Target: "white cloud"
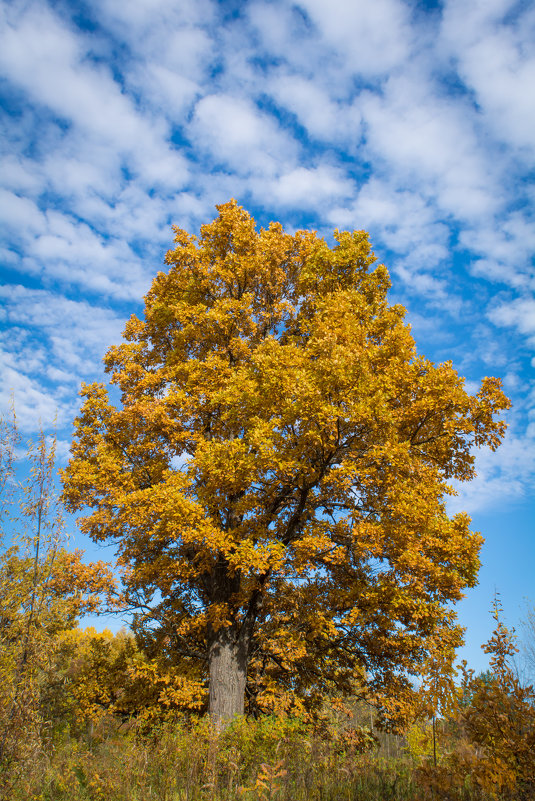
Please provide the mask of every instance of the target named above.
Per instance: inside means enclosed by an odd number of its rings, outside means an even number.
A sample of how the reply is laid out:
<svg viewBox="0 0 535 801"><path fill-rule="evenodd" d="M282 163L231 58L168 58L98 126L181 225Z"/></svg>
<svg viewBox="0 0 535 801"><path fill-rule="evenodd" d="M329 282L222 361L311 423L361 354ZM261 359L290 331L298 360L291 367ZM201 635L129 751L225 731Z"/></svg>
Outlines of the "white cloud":
<svg viewBox="0 0 535 801"><path fill-rule="evenodd" d="M522 334L527 335L529 344L535 347L535 298L531 297L525 298L517 298L509 302L502 303L488 312L489 319L497 325L516 328Z"/></svg>
<svg viewBox="0 0 535 801"><path fill-rule="evenodd" d="M113 344L120 342L125 320L109 309L93 306L86 302L69 300L60 294L40 289L31 290L21 286L8 285L0 287L1 318L5 332L0 353L2 380L0 392L0 409L8 410L10 395L14 395L17 414L22 430L38 431L40 419L45 429L51 425L56 414L59 428L70 423L78 408L77 388L82 381L103 378L102 358L107 349Z"/></svg>
<svg viewBox="0 0 535 801"><path fill-rule="evenodd" d="M340 141L356 145L361 138L361 114L356 105L332 101L328 91L320 86L317 81L293 74L284 74L269 81L266 87L270 94L279 104L295 114L299 122L307 131L310 136L321 140Z"/></svg>
<svg viewBox="0 0 535 801"><path fill-rule="evenodd" d="M46 184L56 195L69 200L73 204L72 208L75 212L88 198L97 197L114 198L124 182L121 176L121 170L115 154L110 152L106 147L99 147L75 135L71 135L68 142L64 142L61 149L48 153L38 167Z"/></svg>
<svg viewBox="0 0 535 801"><path fill-rule="evenodd" d="M0 173L2 176L3 191L8 190L14 190L15 193L22 192L33 194L42 190L43 182L38 172L35 168L35 163L27 159L23 159L12 154L8 154L0 159ZM0 202L0 210L6 200L4 196Z"/></svg>
<svg viewBox="0 0 535 801"><path fill-rule="evenodd" d="M476 229L468 229L462 232L459 238L461 243L475 253L480 254L482 258L472 262L471 269L474 275L520 288L535 287L535 269L532 262L532 258L535 251L535 227L532 220L517 211L501 218L499 223L491 226L481 225Z"/></svg>
<svg viewBox="0 0 535 801"><path fill-rule="evenodd" d="M374 243L380 241L393 252L399 254L409 254L411 269L436 269L449 256L448 245L449 229L444 223L438 221L439 216L432 202L417 191L400 190L395 182L372 177L361 189L352 204L333 209L328 212L328 219L334 226L370 230Z"/></svg>
<svg viewBox="0 0 535 801"><path fill-rule="evenodd" d="M412 34L409 24L407 6L397 0L362 0L356 4L344 0L330 0L329 4L321 0L300 0L299 4L313 20L321 36L343 60L345 67L361 75L382 75L399 66L409 57Z"/></svg>
<svg viewBox="0 0 535 801"><path fill-rule="evenodd" d="M294 161L297 149L295 142L281 130L273 118L258 109L250 100L219 94L203 97L196 106L194 118L190 127L190 135L196 145L209 152L215 162L231 168L238 174L262 174L270 176L278 173L287 165Z"/></svg>
<svg viewBox="0 0 535 801"><path fill-rule="evenodd" d="M38 275L43 273L68 285L78 285L92 291L120 298L140 298L148 288L148 277L145 271L145 266L124 241L117 237L111 238L98 233L86 223L78 221L57 211L42 212L34 201L0 189L0 218L10 231L13 240L20 243L24 255L16 266L23 271Z"/></svg>
<svg viewBox="0 0 535 801"><path fill-rule="evenodd" d="M497 137L532 154L535 148L533 133L535 129L535 94L532 89L535 84L535 15L529 5L523 7L508 0L499 0L467 4L461 0L449 0L445 3L442 38L445 45L457 60L459 72L468 87L473 90L480 110Z"/></svg>
<svg viewBox="0 0 535 801"><path fill-rule="evenodd" d="M148 109L166 119L182 123L196 98L202 94L201 86L212 63L217 45L205 28L214 21L214 5L208 0L183 1L178 3L167 0L148 1L136 0L125 5L108 0L97 0L95 7L101 23L121 42L125 44L134 57L126 60L123 70L125 82L129 90L142 97L143 108Z"/></svg>
<svg viewBox="0 0 535 801"><path fill-rule="evenodd" d="M156 63L149 63L141 69L136 69L130 76L130 81L135 87L143 90L148 102L166 117L172 120L182 121L201 91L199 84L167 67Z"/></svg>
<svg viewBox="0 0 535 801"><path fill-rule="evenodd" d="M260 200L263 194L270 196L277 205L285 207L297 207L305 209L313 208L318 209L323 207L334 199L342 197L350 198L354 192L354 184L347 179L341 170L322 165L314 168L297 167L289 172L283 174L267 186L263 184L255 191Z"/></svg>
<svg viewBox="0 0 535 801"><path fill-rule="evenodd" d="M181 0L180 4L173 0L132 0L127 4L117 3L113 0L94 0L93 4L101 22L114 32L117 37L129 43L135 55L142 54L154 57L174 50L176 43L180 45L172 57L185 70L194 70L197 65L195 61L199 48L198 39L194 36L192 41L188 41L188 37L180 35L182 31L188 33L195 32L196 26L208 24L214 20L214 5L208 0Z"/></svg>
<svg viewBox="0 0 535 801"><path fill-rule="evenodd" d="M76 34L45 6L33 6L23 15L11 19L4 11L4 31L0 38L0 64L9 80L27 92L35 101L76 126L99 144L115 150L118 160L121 154L127 156L140 179L151 185L172 182L175 186L186 179L187 169L185 159L166 143L167 127L162 119L147 119L138 111L130 98L123 93L107 68L90 61L90 42Z"/></svg>
<svg viewBox="0 0 535 801"><path fill-rule="evenodd" d="M44 338L49 338L53 346L46 351L53 354L60 364L64 361L66 353L76 354L76 358L69 358L69 364L81 368L86 367L88 358L95 359L100 358L108 346L120 340L120 333L126 321L111 310L93 306L85 301L76 301L70 300L59 294L40 289L31 290L21 286L8 285L0 287L0 297L2 301L4 322L8 325L33 331L42 343ZM43 368L48 367L42 356L43 351L38 351L41 355L40 362Z"/></svg>
<svg viewBox="0 0 535 801"><path fill-rule="evenodd" d="M436 306L443 312L447 312L451 316L458 316L466 304L452 292L448 281L414 269L413 260L395 261L394 268L395 275L404 281L408 292L413 293L425 298L429 304Z"/></svg>
<svg viewBox="0 0 535 801"><path fill-rule="evenodd" d="M0 220L7 229L18 238L23 230L28 234L42 232L46 226L46 221L44 216L33 201L25 197L20 197L14 193L0 188Z"/></svg>
<svg viewBox="0 0 535 801"><path fill-rule="evenodd" d="M319 78L316 66L319 56L325 69L326 52L317 31L312 31L297 6L282 1L274 2L260 0L249 5L246 13L251 26L254 45L257 52L287 63L309 75Z"/></svg>
<svg viewBox="0 0 535 801"><path fill-rule="evenodd" d="M473 514L483 510L487 512L504 505L522 501L530 497L535 487L535 439L516 435L508 431L499 450L493 453L488 449L479 449L476 454L476 470L477 476L473 481L466 483L454 483L459 495L448 501L448 511L452 513L463 511Z"/></svg>
<svg viewBox="0 0 535 801"><path fill-rule="evenodd" d="M367 131L368 148L375 157L384 163L384 169L402 185L412 184L433 198L442 215L447 214L464 222L488 216L500 207L500 201L495 191L495 170L492 164L483 160L480 147L463 103L439 97L420 75L408 73L389 78L381 96L370 92L362 94L360 106Z"/></svg>
<svg viewBox="0 0 535 801"><path fill-rule="evenodd" d="M0 408L4 413L10 408L11 400L15 403L18 426L23 431L37 431L41 422L44 429L49 428L57 415L59 425L69 420L69 413L73 408L72 403L66 404L34 376L30 376L19 370L17 357L13 354L7 353L0 348L0 368L2 375L2 383L0 387Z"/></svg>

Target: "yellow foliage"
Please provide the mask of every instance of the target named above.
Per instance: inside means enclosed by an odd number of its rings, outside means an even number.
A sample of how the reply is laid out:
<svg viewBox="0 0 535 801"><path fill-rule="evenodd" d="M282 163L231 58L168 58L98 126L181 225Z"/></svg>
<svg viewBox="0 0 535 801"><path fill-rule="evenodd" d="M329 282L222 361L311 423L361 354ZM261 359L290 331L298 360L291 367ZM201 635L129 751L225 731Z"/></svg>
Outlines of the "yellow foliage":
<svg viewBox="0 0 535 801"><path fill-rule="evenodd" d="M405 734L407 745L407 749L412 758L418 761L424 758L431 758L433 755L433 737L432 722L419 720L413 723Z"/></svg>
<svg viewBox="0 0 535 801"><path fill-rule="evenodd" d="M437 365L418 355L401 307L388 305L389 276L384 265L377 265L365 231L335 232L334 248L310 230L288 235L277 222L257 232L254 221L234 200L218 207L219 216L195 237L175 227L175 247L166 254L167 272L159 272L146 296L144 318L130 317L122 344L110 348L104 361L112 383L122 393L119 406L112 404L104 384L85 385L69 466L63 473L64 498L70 510L91 509L79 526L96 541L118 540L127 601L138 605L137 630L147 644L155 636L171 663L188 671L193 663L230 682L216 695L243 694L245 669L250 709L259 708L276 685L283 697L300 697L309 704L326 683L348 690L356 671L365 670L374 693L395 689L410 696L409 674L421 671L429 652L446 639L449 653L461 642L461 631L449 609L476 580L481 536L470 531L467 515L448 517L444 506L451 479L468 480L474 476L472 445L497 447L505 429L497 417L508 405L498 379L487 378L474 396L466 392L463 380L449 362ZM383 712L403 717L406 702ZM444 659L441 670L452 671Z"/></svg>
<svg viewBox="0 0 535 801"><path fill-rule="evenodd" d="M508 661L516 650L513 636L501 621L499 603L495 602L493 613L496 623L494 633L483 649L491 655L490 671L477 677L462 664L462 682L457 694L457 705L450 709L450 727L457 731L457 740L438 766L427 765L420 769L420 779L424 790L423 797L430 798L441 794L456 799L465 798L465 788L470 788L473 797L495 799L532 799L535 794L535 688L521 684Z"/></svg>

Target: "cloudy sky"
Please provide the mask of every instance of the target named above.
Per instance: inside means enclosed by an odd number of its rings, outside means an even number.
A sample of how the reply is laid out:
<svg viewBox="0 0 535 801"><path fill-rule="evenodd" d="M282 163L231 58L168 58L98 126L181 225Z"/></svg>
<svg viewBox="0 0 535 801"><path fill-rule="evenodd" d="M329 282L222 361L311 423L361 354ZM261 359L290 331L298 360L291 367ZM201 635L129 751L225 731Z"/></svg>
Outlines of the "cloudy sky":
<svg viewBox="0 0 535 801"><path fill-rule="evenodd" d="M125 320L139 305L172 242L171 223L193 232L216 215L214 205L235 196L262 225L278 219L289 229L314 228L329 239L334 228L369 230L377 257L391 269L392 299L406 305L419 351L437 361L452 359L473 390L484 375L499 375L514 403L506 442L497 454L478 454L479 479L462 489L451 510L466 509L486 538L480 584L460 607L461 620L468 627L466 656L478 667L486 662L478 647L492 628L488 612L495 590L500 591L509 623L523 617L525 598L535 601L534 488L535 483L534 300L535 7L524 0L298 0L129 0L128 4L109 0L4 0L0 10L0 56L3 148L0 171L1 367L0 406L5 410L14 391L19 423L28 435L57 416L61 455L67 455L80 382L100 379L102 354L120 337Z"/></svg>

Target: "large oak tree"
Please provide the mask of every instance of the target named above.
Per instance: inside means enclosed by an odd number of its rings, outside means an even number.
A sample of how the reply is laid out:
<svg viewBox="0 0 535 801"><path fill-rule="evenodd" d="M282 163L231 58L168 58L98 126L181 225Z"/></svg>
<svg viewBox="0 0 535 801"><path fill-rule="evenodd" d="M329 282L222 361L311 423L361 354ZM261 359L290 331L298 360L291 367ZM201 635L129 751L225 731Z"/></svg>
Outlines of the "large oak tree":
<svg viewBox="0 0 535 801"><path fill-rule="evenodd" d="M276 692L305 696L328 686L347 690L357 674L374 688L395 688L399 698L410 674L420 672L433 651L452 652L463 637L451 607L476 580L481 536L470 532L466 514L449 517L444 506L451 479L468 480L474 476L472 446L498 446L505 427L496 416L509 405L496 378L485 378L478 393L470 396L450 362L437 365L418 355L401 306L388 304L389 277L384 265L376 265L366 232L335 232L334 248L309 230L287 235L277 222L258 232L253 219L234 200L218 207L219 217L202 227L199 239L175 227L175 247L165 256L169 271L157 275L145 300L144 320L132 315L126 326L124 343L109 350L104 363L122 397L114 406L103 383L85 386L69 465L63 474L64 496L70 510L93 509L79 524L95 541L116 540L127 598L140 609L137 623L175 659L207 671L211 715L221 720L244 711L244 698L257 707Z"/></svg>

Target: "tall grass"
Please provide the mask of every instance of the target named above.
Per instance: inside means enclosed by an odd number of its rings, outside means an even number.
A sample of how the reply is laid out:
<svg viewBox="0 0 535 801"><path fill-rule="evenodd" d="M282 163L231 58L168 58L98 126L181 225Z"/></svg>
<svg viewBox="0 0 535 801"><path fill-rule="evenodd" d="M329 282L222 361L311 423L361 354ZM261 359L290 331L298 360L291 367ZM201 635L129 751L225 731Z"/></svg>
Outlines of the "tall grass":
<svg viewBox="0 0 535 801"><path fill-rule="evenodd" d="M185 722L164 725L149 736L138 737L134 731L121 735L116 734L91 746L67 737L42 753L10 793L13 801L131 801L229 801L236 798L245 801L340 801L411 801L416 797L411 766L406 758L386 758L375 752L360 753L364 743L361 739L334 732L317 733L306 727L301 720L269 718L252 722L237 720L222 733L216 733L205 719L190 725Z"/></svg>
<svg viewBox="0 0 535 801"><path fill-rule="evenodd" d="M214 731L208 719L170 721L146 733L134 727L122 732L113 727L100 726L92 737L76 738L65 733L52 739L2 788L1 801L506 801L530 798L522 794L489 795L468 778L450 785L447 793L429 757L414 758L405 750L403 738L382 734L376 742L363 730L329 726L319 729L305 724L302 719L270 717L255 721L238 719L222 732Z"/></svg>

